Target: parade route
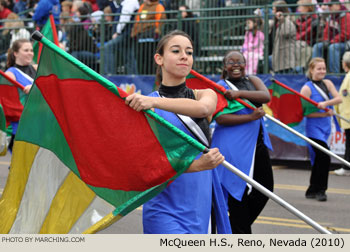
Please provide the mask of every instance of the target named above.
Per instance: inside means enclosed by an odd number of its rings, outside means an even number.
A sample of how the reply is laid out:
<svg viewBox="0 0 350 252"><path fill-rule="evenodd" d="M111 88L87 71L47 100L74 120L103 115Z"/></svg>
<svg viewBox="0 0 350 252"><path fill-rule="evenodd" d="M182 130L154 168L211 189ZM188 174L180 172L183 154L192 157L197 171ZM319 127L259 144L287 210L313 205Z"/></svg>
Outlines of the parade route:
<svg viewBox="0 0 350 252"><path fill-rule="evenodd" d="M319 202L312 199L307 199L303 196L307 187L310 173L309 169L300 167L278 166L274 166L274 175L275 187L274 192L279 196L309 217L333 233L350 234L350 220L348 217L348 213L350 198L350 177L337 176L330 172L329 179L329 188L327 191L328 201L324 202ZM276 203L270 200L266 206L262 213L253 225L253 233L258 234L318 234L318 232L286 210ZM107 234L142 234L142 207L139 207L128 215L101 232ZM0 195L2 195L8 174L8 167L10 163L10 155L8 154L4 157L0 157Z"/></svg>

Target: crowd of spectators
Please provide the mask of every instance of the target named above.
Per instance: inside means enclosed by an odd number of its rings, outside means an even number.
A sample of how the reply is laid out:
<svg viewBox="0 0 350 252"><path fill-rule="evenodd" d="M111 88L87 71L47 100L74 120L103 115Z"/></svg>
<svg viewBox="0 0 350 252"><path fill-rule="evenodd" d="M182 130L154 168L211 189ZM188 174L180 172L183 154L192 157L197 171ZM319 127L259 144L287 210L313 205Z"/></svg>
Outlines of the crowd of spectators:
<svg viewBox="0 0 350 252"><path fill-rule="evenodd" d="M268 50L269 56L269 69L275 73L303 73L309 61L315 57L321 57L325 58L330 72L339 74L340 70L341 58L345 51L350 49L345 46L350 40L350 15L344 1L340 0L325 0L321 1L311 0L299 0L292 3L296 3L295 12L289 5L291 1L278 0L273 2L271 12L269 14L269 46ZM259 9L255 11L256 16L264 17L265 13Z"/></svg>
<svg viewBox="0 0 350 252"><path fill-rule="evenodd" d="M20 38L28 38L30 33L35 29L40 29L52 14L56 23L61 47L94 69L100 71L98 62L103 60L104 74L153 74L152 61L152 55L157 42L164 32L173 29L182 29L194 39L195 57L200 55L200 36L197 16L199 12L191 12L204 6L200 1L193 0L181 1L159 0L32 0L0 0L0 25L2 29L0 33L0 61L6 60L6 51L14 40ZM340 69L341 58L345 51L350 50L350 14L347 10L347 3L341 0L311 0L287 1L280 0L271 2L272 7L269 13L269 24L263 24L265 9L258 9L254 11L255 17L251 17L246 20L247 27L242 46L242 51L247 59L248 72L252 74L259 73L258 66L264 57L269 57L269 70L275 73L303 73L310 59L314 57L323 57L327 60L330 72L339 73ZM218 0L212 1L213 7L222 7L236 3L245 4L246 1L226 1ZM181 10L182 22L168 23L166 19L179 18L175 12L167 13L168 10ZM269 38L268 49L264 50L264 36ZM101 42L103 42L104 57L100 59ZM263 34L264 25L268 26L269 34ZM297 4L294 6L284 6L287 4ZM100 29L103 21L105 29Z"/></svg>

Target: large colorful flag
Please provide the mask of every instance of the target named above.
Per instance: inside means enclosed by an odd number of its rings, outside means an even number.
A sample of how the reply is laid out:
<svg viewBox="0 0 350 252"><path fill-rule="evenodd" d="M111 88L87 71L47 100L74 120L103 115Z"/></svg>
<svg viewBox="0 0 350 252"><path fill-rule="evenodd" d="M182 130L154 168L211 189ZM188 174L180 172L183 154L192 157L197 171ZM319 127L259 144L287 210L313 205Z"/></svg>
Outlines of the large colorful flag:
<svg viewBox="0 0 350 252"><path fill-rule="evenodd" d="M272 111L274 117L278 119L282 122L290 126L294 126L300 123L303 119L303 117L310 114L318 111L319 109L314 105L308 101L307 101L295 93L282 86L278 84L273 80L272 83L268 88L271 95L271 100L267 105Z"/></svg>
<svg viewBox="0 0 350 252"><path fill-rule="evenodd" d="M242 109L246 107L245 106L237 101L235 100L231 101L226 99L224 96L225 88L210 80L202 75L198 73L193 70L192 69L190 73L187 77L186 80L186 84L189 88L194 89L207 89L207 88L211 89L216 92L217 96L217 106L215 111L213 115L213 119L223 114L228 114L233 113Z"/></svg>
<svg viewBox="0 0 350 252"><path fill-rule="evenodd" d="M15 140L10 172L0 203L0 233L93 233L109 225L161 192L168 184L188 168L194 159L205 147L149 110L145 112L137 112L125 104L126 93L107 80L84 65L43 37L44 46L36 79L24 108Z"/></svg>
<svg viewBox="0 0 350 252"><path fill-rule="evenodd" d="M59 43L56 28L53 15L51 13L46 23L42 28L40 32L48 39L53 42L57 45L59 45ZM36 41L34 41L33 46L34 55L33 60L34 62L39 63L39 61L42 49L42 45L40 42Z"/></svg>
<svg viewBox="0 0 350 252"><path fill-rule="evenodd" d="M26 96L23 91L23 86L8 76L4 72L0 70L0 103L2 106L3 111L5 115L7 123L5 124L7 125L11 122L15 122L19 121L23 108L25 102Z"/></svg>
<svg viewBox="0 0 350 252"><path fill-rule="evenodd" d="M0 156L2 156L6 154L7 150L7 141L6 136L7 138L6 129L6 120L5 115L3 111L2 105L0 103Z"/></svg>

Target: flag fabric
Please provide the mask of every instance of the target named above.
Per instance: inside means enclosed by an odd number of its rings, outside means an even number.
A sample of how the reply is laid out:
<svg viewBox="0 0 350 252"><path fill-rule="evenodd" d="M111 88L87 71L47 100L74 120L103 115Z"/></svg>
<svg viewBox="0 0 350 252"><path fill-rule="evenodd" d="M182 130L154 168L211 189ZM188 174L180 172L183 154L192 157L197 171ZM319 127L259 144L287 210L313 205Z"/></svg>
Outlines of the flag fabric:
<svg viewBox="0 0 350 252"><path fill-rule="evenodd" d="M60 43L58 41L56 27L54 22L54 18L52 14L51 13L46 23L42 28L40 32L48 39L53 42L57 45ZM39 63L39 61L42 49L42 45L37 41L35 40L33 44L33 48L34 54L33 61L37 63Z"/></svg>
<svg viewBox="0 0 350 252"><path fill-rule="evenodd" d="M0 233L93 233L109 225L161 192L169 183L187 169L195 158L205 147L171 125L151 111L137 112L126 105L123 98L127 96L122 90L43 38L45 41L36 79L24 108L15 141L9 176L0 203Z"/></svg>
<svg viewBox="0 0 350 252"><path fill-rule="evenodd" d="M7 137L6 130L6 120L5 115L3 111L2 105L0 103L0 156L2 156L6 155L7 149L7 142L6 135Z"/></svg>
<svg viewBox="0 0 350 252"><path fill-rule="evenodd" d="M0 103L2 106L2 108L6 118L6 125L7 125L11 122L18 122L22 112L24 103L25 103L26 96L23 91L7 79L11 77L5 77L6 74L0 70Z"/></svg>
<svg viewBox="0 0 350 252"><path fill-rule="evenodd" d="M294 126L299 124L303 119L303 117L315 112L319 110L316 106L312 104L296 94L292 92L272 81L272 83L268 87L271 97L271 101L266 105L272 110L273 116L289 126Z"/></svg>
<svg viewBox="0 0 350 252"><path fill-rule="evenodd" d="M235 100L231 101L226 99L224 96L225 89L221 86L201 75L192 70L191 69L191 73L187 76L186 80L186 84L189 88L194 89L206 89L208 88L214 90L217 95L217 106L215 111L213 115L213 119L223 114L228 114L233 113L242 109L246 107L245 106Z"/></svg>

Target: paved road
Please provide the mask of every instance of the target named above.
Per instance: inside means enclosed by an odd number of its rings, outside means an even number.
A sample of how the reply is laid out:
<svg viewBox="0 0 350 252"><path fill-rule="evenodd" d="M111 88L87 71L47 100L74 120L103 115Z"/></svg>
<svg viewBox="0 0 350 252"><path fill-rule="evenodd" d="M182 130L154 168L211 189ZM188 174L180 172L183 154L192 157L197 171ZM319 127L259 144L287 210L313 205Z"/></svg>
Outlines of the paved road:
<svg viewBox="0 0 350 252"><path fill-rule="evenodd" d="M334 233L350 234L350 220L349 216L350 202L350 177L340 177L331 172L329 178L328 201L324 202L319 202L315 200L306 199L304 195L310 174L308 167L296 167L294 164L293 167L285 166L274 166L275 193L309 217ZM317 234L318 232L276 203L270 200L260 216L253 226L253 233L260 234ZM142 211L140 207L105 230L100 233L117 234L138 234L142 233ZM10 160L10 155L4 157L0 157L0 196L6 183L6 179L8 174L8 168Z"/></svg>

